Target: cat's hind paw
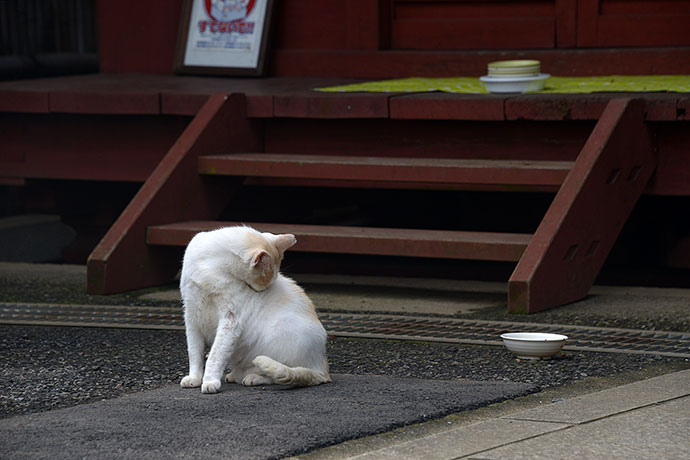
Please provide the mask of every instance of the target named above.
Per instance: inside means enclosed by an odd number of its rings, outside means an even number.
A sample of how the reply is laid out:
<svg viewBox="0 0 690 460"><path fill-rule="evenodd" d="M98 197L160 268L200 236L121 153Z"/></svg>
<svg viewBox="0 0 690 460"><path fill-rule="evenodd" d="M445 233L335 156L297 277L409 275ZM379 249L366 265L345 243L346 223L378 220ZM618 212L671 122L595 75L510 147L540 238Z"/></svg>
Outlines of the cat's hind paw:
<svg viewBox="0 0 690 460"><path fill-rule="evenodd" d="M266 356L258 355L251 363L258 368L264 373L272 375L280 371L284 366L276 361Z"/></svg>
<svg viewBox="0 0 690 460"><path fill-rule="evenodd" d="M201 378L194 376L192 376L188 375L183 378L180 383L181 387L186 388L197 388L201 386L202 382Z"/></svg>
<svg viewBox="0 0 690 460"><path fill-rule="evenodd" d="M272 383L272 379L255 374L249 374L244 377L242 381L242 385L247 386L267 385Z"/></svg>
<svg viewBox="0 0 690 460"><path fill-rule="evenodd" d="M201 386L201 392L207 394L213 394L218 393L219 390L221 386L221 382L218 380L211 380L209 381L203 382Z"/></svg>

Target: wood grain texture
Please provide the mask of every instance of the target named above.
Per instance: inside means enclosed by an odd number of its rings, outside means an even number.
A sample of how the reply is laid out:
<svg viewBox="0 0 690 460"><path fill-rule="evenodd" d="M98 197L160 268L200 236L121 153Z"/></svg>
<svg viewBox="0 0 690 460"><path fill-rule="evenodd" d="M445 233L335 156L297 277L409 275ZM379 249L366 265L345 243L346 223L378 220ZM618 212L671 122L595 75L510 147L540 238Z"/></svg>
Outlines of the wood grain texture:
<svg viewBox="0 0 690 460"><path fill-rule="evenodd" d="M4 176L25 179L58 179L104 181L144 182L162 159L189 122L188 118L140 115L129 117L102 115L64 114L32 114L4 113L0 116L0 124L4 127L0 132L0 170Z"/></svg>
<svg viewBox="0 0 690 460"><path fill-rule="evenodd" d="M89 292L101 294L124 291L171 281L179 267L180 252L146 246L146 228L151 225L217 215L231 197L232 184L223 184L216 181L206 181L197 173L196 162L199 155L219 153L233 147L240 150L257 149L259 142L254 124L246 119L245 96L218 94L209 99L156 168L124 211L90 255L87 264L87 287Z"/></svg>
<svg viewBox="0 0 690 460"><path fill-rule="evenodd" d="M483 260L506 261L517 261L532 236L528 234L467 232L385 228L328 226L259 223L243 223L262 231L276 234L289 233L296 235L297 243L292 250L310 252L361 254ZM190 221L164 225L151 226L148 231L148 243L154 245L166 245L185 246L197 232L213 230L225 226L241 225L237 222L205 221Z"/></svg>
<svg viewBox="0 0 690 460"><path fill-rule="evenodd" d="M462 184L560 185L574 163L565 161L535 161L423 158L319 155L248 153L226 155L205 156L199 157L199 172L203 174L244 176L375 181Z"/></svg>
<svg viewBox="0 0 690 460"><path fill-rule="evenodd" d="M429 120L504 120L504 105L509 96L493 95L465 95L442 93L422 93L424 94L397 95L390 98L389 107L391 119Z"/></svg>
<svg viewBox="0 0 690 460"><path fill-rule="evenodd" d="M587 294L637 200L648 182L657 164L648 128L644 121L644 103L638 100L616 99L610 102L577 159L573 168L559 190L509 281L509 311L517 313L531 313L581 299Z"/></svg>

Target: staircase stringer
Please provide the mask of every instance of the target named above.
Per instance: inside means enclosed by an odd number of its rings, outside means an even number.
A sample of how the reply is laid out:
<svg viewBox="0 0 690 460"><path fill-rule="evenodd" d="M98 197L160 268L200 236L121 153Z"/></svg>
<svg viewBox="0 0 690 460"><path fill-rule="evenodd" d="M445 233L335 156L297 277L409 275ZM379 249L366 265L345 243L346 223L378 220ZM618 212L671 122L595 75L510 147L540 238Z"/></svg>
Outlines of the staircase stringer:
<svg viewBox="0 0 690 460"><path fill-rule="evenodd" d="M227 179L199 176L197 162L198 156L239 151L261 151L262 145L259 122L248 119L246 115L246 100L243 94L215 94L210 97L149 177L121 215L90 254L87 264L87 291L93 294L105 294L162 284L172 281L181 264L181 251L177 248L150 247L146 243L146 233L149 226L196 219L215 219L232 196ZM241 179L235 179L238 186Z"/></svg>
<svg viewBox="0 0 690 460"><path fill-rule="evenodd" d="M513 313L531 313L576 301L586 296L634 206L656 168L656 158L649 130L644 119L644 103L640 100L621 98L609 102L517 265L509 281L508 294L508 310Z"/></svg>

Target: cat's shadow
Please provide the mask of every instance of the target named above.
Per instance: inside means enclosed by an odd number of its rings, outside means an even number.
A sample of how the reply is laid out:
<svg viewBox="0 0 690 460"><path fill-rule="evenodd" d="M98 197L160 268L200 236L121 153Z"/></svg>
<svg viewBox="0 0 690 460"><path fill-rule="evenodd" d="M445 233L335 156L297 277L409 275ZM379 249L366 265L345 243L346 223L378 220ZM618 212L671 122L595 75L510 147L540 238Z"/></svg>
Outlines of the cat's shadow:
<svg viewBox="0 0 690 460"><path fill-rule="evenodd" d="M270 385L246 386L239 384L224 384L216 394L239 393L247 394L248 393L254 393L258 394L268 392L266 393L289 392L293 391L314 390L320 387L318 386L303 387L292 385L280 385L276 384ZM211 397L215 395L207 395ZM208 396L204 394L201 396Z"/></svg>

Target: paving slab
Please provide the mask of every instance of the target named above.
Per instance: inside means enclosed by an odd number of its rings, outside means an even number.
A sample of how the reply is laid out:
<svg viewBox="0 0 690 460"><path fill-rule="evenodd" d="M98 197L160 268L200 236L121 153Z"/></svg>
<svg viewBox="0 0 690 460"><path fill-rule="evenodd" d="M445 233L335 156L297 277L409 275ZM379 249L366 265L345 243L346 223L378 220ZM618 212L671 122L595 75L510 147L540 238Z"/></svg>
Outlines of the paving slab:
<svg viewBox="0 0 690 460"><path fill-rule="evenodd" d="M681 397L690 395L690 369L629 384L616 388L563 401L521 412L511 417L513 419L576 424L587 422Z"/></svg>
<svg viewBox="0 0 690 460"><path fill-rule="evenodd" d="M321 447L474 408L537 391L534 385L497 382L427 380L371 376L335 375L333 384L300 389L272 386L248 388L237 385L225 385L218 395L203 395L197 390L182 389L177 385L80 406L6 419L0 423L0 448L4 459L31 458L119 458L203 458L258 459L281 458Z"/></svg>
<svg viewBox="0 0 690 460"><path fill-rule="evenodd" d="M670 401L620 414L529 439L467 457L476 460L502 460L536 458L556 458L564 460L575 459L579 460L586 459L628 460L633 459L690 459L690 438L687 431L690 426L690 396L679 399Z"/></svg>
<svg viewBox="0 0 690 460"><path fill-rule="evenodd" d="M555 423L500 419L493 419L431 435L420 439L401 443L390 447L372 451L351 458L358 460L417 460L421 459L450 460L488 450L494 447L522 440L528 437L537 436L570 426L568 425Z"/></svg>
<svg viewBox="0 0 690 460"><path fill-rule="evenodd" d="M410 460L419 458L439 460L462 459L495 460L538 458L581 459L597 458L616 459L690 459L690 437L686 436L690 423L690 369L579 396L511 414L451 428L373 449L363 453L339 457L358 460L391 459Z"/></svg>

